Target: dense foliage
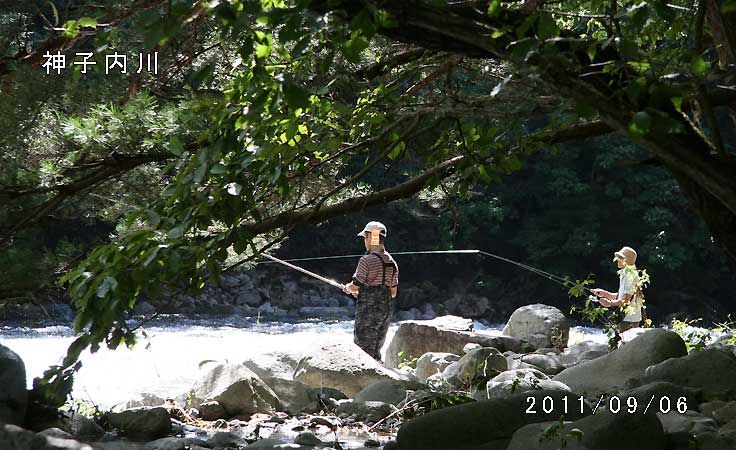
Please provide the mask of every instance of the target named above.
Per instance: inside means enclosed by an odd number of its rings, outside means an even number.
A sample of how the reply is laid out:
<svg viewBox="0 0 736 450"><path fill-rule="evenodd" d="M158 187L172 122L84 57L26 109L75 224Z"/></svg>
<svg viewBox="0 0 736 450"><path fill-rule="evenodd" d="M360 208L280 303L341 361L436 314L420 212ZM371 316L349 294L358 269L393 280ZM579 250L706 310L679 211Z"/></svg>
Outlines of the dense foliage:
<svg viewBox="0 0 736 450"><path fill-rule="evenodd" d="M719 119L733 112L736 47L733 1L578 1L565 3L480 1L229 1L153 0L92 2L67 0L55 2L23 2L2 13L3 47L0 75L6 129L13 130L3 142L1 244L20 255L32 247L33 231L65 215L105 221L126 214L108 245L97 246L63 278L78 314L74 325L79 335L62 364L51 369L44 383L63 394L84 347L132 345L136 337L124 319L141 295L157 296L164 289L198 289L235 261L251 258L275 245L300 224L318 223L355 211L417 196L440 204L450 199L449 214L441 214L437 243L482 246L508 226L514 231L507 250L527 253L528 261L569 267L587 259L588 265L601 261L600 249L636 239L653 264L672 270L714 254L713 235L730 261L736 260L736 164L730 139L733 122ZM58 75L43 75L44 54L94 50L101 64L106 53L159 52L159 72L107 77L100 63L85 75L78 64ZM651 153L646 160L640 148L620 143L596 153L593 163L584 148L564 147L562 159L551 159L539 149L556 150L558 144L606 134L617 130ZM680 192L709 229L687 245L674 234L701 226L682 216ZM545 163L527 168L542 183L529 186L521 176L509 186L478 187L519 171L530 157ZM635 159L630 169L613 169L625 154ZM595 171L581 183L579 169L585 165ZM660 169L633 175L648 162ZM541 215L532 214L539 206L551 206ZM394 176L374 178L382 169Z"/></svg>

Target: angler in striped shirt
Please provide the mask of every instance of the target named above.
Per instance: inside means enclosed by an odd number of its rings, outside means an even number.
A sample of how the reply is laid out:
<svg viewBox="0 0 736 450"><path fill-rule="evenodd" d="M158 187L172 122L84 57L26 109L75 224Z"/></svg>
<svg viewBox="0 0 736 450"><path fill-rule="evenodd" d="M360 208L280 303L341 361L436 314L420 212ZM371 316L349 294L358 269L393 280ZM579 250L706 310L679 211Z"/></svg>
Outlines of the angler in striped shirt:
<svg viewBox="0 0 736 450"><path fill-rule="evenodd" d="M390 254L385 250L384 243L387 232L386 226L379 222L373 221L368 223L358 235L364 238L366 254L360 258L351 282L345 284L345 292L351 294L357 299L354 332L354 342L376 360L381 361L380 351L385 341L391 318L392 307L391 300L396 297L398 284L398 266Z"/></svg>

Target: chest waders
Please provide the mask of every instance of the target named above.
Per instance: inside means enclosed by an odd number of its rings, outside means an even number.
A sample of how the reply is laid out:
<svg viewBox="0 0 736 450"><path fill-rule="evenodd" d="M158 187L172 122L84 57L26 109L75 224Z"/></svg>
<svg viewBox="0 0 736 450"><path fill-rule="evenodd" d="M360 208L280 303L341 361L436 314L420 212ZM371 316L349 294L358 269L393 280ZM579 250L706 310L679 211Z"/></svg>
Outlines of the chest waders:
<svg viewBox="0 0 736 450"><path fill-rule="evenodd" d="M357 298L354 331L354 342L377 361L381 360L380 351L385 341L386 335L390 324L392 308L391 302L390 289L387 285L387 268L391 268L394 272L390 275L392 279L397 269L394 262L386 263L379 254L371 253L381 261L382 269L382 279L381 284L373 286L365 286L361 287Z"/></svg>

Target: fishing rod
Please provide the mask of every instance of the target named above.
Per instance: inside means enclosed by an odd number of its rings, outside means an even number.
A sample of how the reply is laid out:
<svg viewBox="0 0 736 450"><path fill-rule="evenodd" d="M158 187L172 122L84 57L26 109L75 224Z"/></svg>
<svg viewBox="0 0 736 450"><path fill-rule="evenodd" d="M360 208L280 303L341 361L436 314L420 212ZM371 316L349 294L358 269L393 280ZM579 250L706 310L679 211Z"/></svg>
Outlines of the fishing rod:
<svg viewBox="0 0 736 450"><path fill-rule="evenodd" d="M298 271L331 285L332 286L342 290L344 289L344 285L334 280L330 279L309 271L298 266L289 263L289 262L277 258L267 254L261 254L265 257L269 259L274 262L278 263L290 268Z"/></svg>
<svg viewBox="0 0 736 450"><path fill-rule="evenodd" d="M395 255L445 254L477 254L497 259L512 264L548 279L565 287L569 287L569 280L559 276L525 264L488 252L476 249L465 249L461 250L446 250L424 251L396 252L390 254ZM271 260L258 262L257 264L263 264L272 262L276 262L306 274L329 284L343 290L343 285L333 280L331 280L290 263L291 262L353 258L365 256L362 254L357 254L301 258L297 258L285 260L281 260L272 256L264 254L263 256ZM590 293L589 300L596 302L600 301L593 291L589 288L582 286L583 290Z"/></svg>

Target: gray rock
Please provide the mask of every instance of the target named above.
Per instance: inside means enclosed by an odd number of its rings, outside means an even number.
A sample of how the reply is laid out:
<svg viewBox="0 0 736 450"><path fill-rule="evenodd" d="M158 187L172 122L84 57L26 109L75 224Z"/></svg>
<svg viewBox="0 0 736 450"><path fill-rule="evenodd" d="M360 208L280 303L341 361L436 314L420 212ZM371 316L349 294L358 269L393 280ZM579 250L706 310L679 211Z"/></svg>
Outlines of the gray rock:
<svg viewBox="0 0 736 450"><path fill-rule="evenodd" d="M325 443L317 437L317 436L310 432L303 432L296 436L294 443L298 445L313 446L311 447L321 446Z"/></svg>
<svg viewBox="0 0 736 450"><path fill-rule="evenodd" d="M415 373L420 382L424 383L429 376L442 372L448 366L452 363L456 362L460 359L459 355L449 353L429 352L419 357L416 364L416 371Z"/></svg>
<svg viewBox="0 0 736 450"><path fill-rule="evenodd" d="M198 408L199 413L199 417L203 420L208 421L215 421L219 419L224 419L228 418L228 414L224 407L220 403L216 401L210 400L201 403Z"/></svg>
<svg viewBox="0 0 736 450"><path fill-rule="evenodd" d="M502 373L490 380L486 385L486 390L477 392L474 397L479 400L493 399L507 397L520 393L537 390L542 390L570 392L570 388L562 383L551 380L541 371L534 369L517 369L507 371Z"/></svg>
<svg viewBox="0 0 736 450"><path fill-rule="evenodd" d="M457 354L462 354L463 347L469 343L477 343L484 347L493 347L503 351L525 352L533 349L528 344L519 339L506 336L491 336L484 334L472 332L472 321L454 316L444 316L431 320L402 322L390 342L386 352L386 367L397 367L400 362L398 355L402 351L407 358L417 358L428 352L439 352Z"/></svg>
<svg viewBox="0 0 736 450"><path fill-rule="evenodd" d="M459 361L450 365L443 371L442 375L452 386L459 387L471 387L480 385L485 386L486 382L500 373L508 369L508 363L505 357L495 348L481 347L470 351L469 353L461 357Z"/></svg>
<svg viewBox="0 0 736 450"><path fill-rule="evenodd" d="M25 366L22 360L15 352L0 344L0 386L2 386L2 395L0 398L0 423L19 424L23 424L27 407L26 375Z"/></svg>
<svg viewBox="0 0 736 450"><path fill-rule="evenodd" d="M463 348L463 354L467 354L476 349L482 347L480 344L476 343L467 343Z"/></svg>
<svg viewBox="0 0 736 450"><path fill-rule="evenodd" d="M246 449L251 450L313 450L315 447L295 444L285 443L287 442L277 439L272 439L262 439L248 445Z"/></svg>
<svg viewBox="0 0 736 450"><path fill-rule="evenodd" d="M51 432L34 434L34 433L12 424L0 424L0 449L15 450L94 450L90 445L74 440L56 436L57 432Z"/></svg>
<svg viewBox="0 0 736 450"><path fill-rule="evenodd" d="M293 374L298 362L302 355L294 350L290 351L273 351L265 353L253 355L244 360L242 364L250 369L263 380L270 378L293 379Z"/></svg>
<svg viewBox="0 0 736 450"><path fill-rule="evenodd" d="M207 373L203 379L196 383L191 392L192 407L198 408L203 402L213 400L219 402L230 417L238 415L250 415L254 413L274 413L278 407L279 400L275 393L252 371L243 365L233 365L219 364Z"/></svg>
<svg viewBox="0 0 736 450"><path fill-rule="evenodd" d="M617 389L625 388L627 384L643 377L646 368L670 358L677 358L687 354L684 341L676 333L661 329L652 329L642 334L609 354L564 370L552 378L567 385L575 392L593 395L609 393Z"/></svg>
<svg viewBox="0 0 736 450"><path fill-rule="evenodd" d="M720 400L716 400L711 402L703 403L698 406L698 410L706 417L713 417L714 412L727 404L728 402Z"/></svg>
<svg viewBox="0 0 736 450"><path fill-rule="evenodd" d="M37 434L61 439L69 439L73 440L76 438L72 434L65 431L59 428L52 427L54 428L49 428L42 431Z"/></svg>
<svg viewBox="0 0 736 450"><path fill-rule="evenodd" d="M666 437L657 416L653 414L614 414L600 411L595 414L572 422L565 422L561 428L558 422L537 423L522 427L515 432L506 450L555 450L562 448L569 450L630 450L634 449L665 450L666 446Z"/></svg>
<svg viewBox="0 0 736 450"><path fill-rule="evenodd" d="M160 406L165 403L165 399L155 394L149 393L141 393L138 397L130 400L126 402L123 409L127 409L145 406Z"/></svg>
<svg viewBox="0 0 736 450"><path fill-rule="evenodd" d="M143 446L143 450L189 450L192 446L197 445L207 447L209 447L208 443L202 440L194 438L167 437L148 442Z"/></svg>
<svg viewBox="0 0 736 450"><path fill-rule="evenodd" d="M727 403L713 412L712 417L720 424L724 424L736 421L736 401L732 401Z"/></svg>
<svg viewBox="0 0 736 450"><path fill-rule="evenodd" d="M338 389L352 398L364 388L380 380L394 380L407 378L406 376L386 368L376 361L355 344L349 343L337 343L325 345L304 356L299 362L294 373L294 379L314 388L325 386Z"/></svg>
<svg viewBox="0 0 736 450"><path fill-rule="evenodd" d="M559 355L560 362L567 368L580 364L586 361L592 360L605 355L609 353L608 344L598 343L588 341L584 341L575 344L565 349L564 352Z"/></svg>
<svg viewBox="0 0 736 450"><path fill-rule="evenodd" d="M711 418L706 417L695 411L687 411L683 413L676 412L674 413L664 414L657 412L657 416L662 424L663 429L666 434L671 434L684 432L696 435L707 432L712 432L717 431L717 423Z"/></svg>
<svg viewBox="0 0 736 450"><path fill-rule="evenodd" d="M111 426L119 430L124 434L133 437L143 439L155 439L163 437L167 435L171 432L172 428L171 420L168 411L162 407L140 407L109 414L108 419Z"/></svg>
<svg viewBox="0 0 736 450"><path fill-rule="evenodd" d="M252 290L245 291L241 291L241 292L236 299L236 304L243 306L244 305L255 307L260 306L263 300L259 292Z"/></svg>
<svg viewBox="0 0 736 450"><path fill-rule="evenodd" d="M70 416L66 419L66 426L73 435L80 437L87 438L98 437L104 435L104 429L93 420L81 414L74 412L72 412Z"/></svg>
<svg viewBox="0 0 736 450"><path fill-rule="evenodd" d="M523 355L520 359L521 362L537 367L539 370L548 375L555 375L566 368L562 363L558 355L553 353L545 354L532 353L532 354Z"/></svg>
<svg viewBox="0 0 736 450"><path fill-rule="evenodd" d="M553 347L566 347L568 342L570 325L564 314L557 308L542 304L534 304L521 307L513 312L502 332L503 335L515 337L529 342L534 348Z"/></svg>
<svg viewBox="0 0 736 450"><path fill-rule="evenodd" d="M697 352L693 352L686 356L667 360L646 369L642 382L663 381L668 381L680 385L702 389L705 400L721 399L726 400L736 397L736 377L723 375L736 373L736 357L729 349L715 348L711 348Z"/></svg>
<svg viewBox="0 0 736 450"><path fill-rule="evenodd" d="M668 408L668 403L672 414L679 414L677 404L680 399L684 399L683 407L690 409L695 409L695 405L698 405L702 396L702 392L698 389L681 386L668 382L662 382L660 381L646 384L624 392L620 396L622 399L632 397L636 399L638 405L646 405L654 396L653 406L653 410L659 410L661 405L663 410ZM662 398L668 399L663 402ZM662 400L662 405L659 404Z"/></svg>
<svg viewBox="0 0 736 450"><path fill-rule="evenodd" d="M133 315L140 315L144 316L151 315L155 313L157 308L150 303L146 301L137 302L133 310Z"/></svg>
<svg viewBox="0 0 736 450"><path fill-rule="evenodd" d="M96 442L92 443L96 450L140 450L140 447L137 445L134 446L127 442L113 441L109 441L105 442Z"/></svg>
<svg viewBox="0 0 736 450"><path fill-rule="evenodd" d="M354 421L377 422L386 417L392 413L391 405L378 401L348 401L350 400L339 403L336 411L338 415L351 417Z"/></svg>
<svg viewBox="0 0 736 450"><path fill-rule="evenodd" d="M362 390L355 396L354 400L363 402L376 401L396 405L405 400L407 391L412 390L426 389L426 385L419 383L409 381L389 380L382 380L368 386Z"/></svg>
<svg viewBox="0 0 736 450"><path fill-rule="evenodd" d="M279 399L279 411L283 411L293 415L307 413L313 413L319 411L320 405L318 397L315 391L305 384L295 380L290 380L275 378L268 378L264 380L268 385L276 394Z"/></svg>
<svg viewBox="0 0 736 450"><path fill-rule="evenodd" d="M505 450L515 431L530 423L558 420L562 411L558 409L546 414L541 407L544 398L549 396L554 405L562 405L565 397L571 405L576 404L577 398L576 394L547 391L537 391L506 398L468 403L437 410L406 422L399 429L397 440L400 450ZM576 408L569 411L564 418L577 419L591 413L587 406L582 413ZM528 398L533 398L536 406L536 414L531 414L527 412L530 405Z"/></svg>
<svg viewBox="0 0 736 450"><path fill-rule="evenodd" d="M243 447L247 445L247 441L241 437L237 434L232 432L216 432L212 437L207 440L207 446L213 448L220 448Z"/></svg>

